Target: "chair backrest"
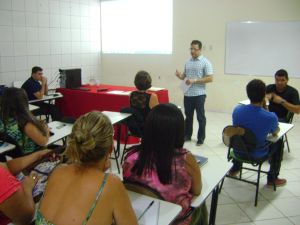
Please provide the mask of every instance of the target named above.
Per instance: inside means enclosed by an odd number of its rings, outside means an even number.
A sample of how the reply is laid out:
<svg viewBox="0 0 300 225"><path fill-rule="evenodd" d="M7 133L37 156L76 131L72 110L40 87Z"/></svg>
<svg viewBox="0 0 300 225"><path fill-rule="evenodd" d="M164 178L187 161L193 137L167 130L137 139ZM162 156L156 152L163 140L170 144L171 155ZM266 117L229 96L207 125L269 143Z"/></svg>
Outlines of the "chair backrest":
<svg viewBox="0 0 300 225"><path fill-rule="evenodd" d="M127 180L124 180L123 182L127 190L128 190L139 193L145 195L146 195L153 198L163 200L163 199L159 192L148 186L144 184Z"/></svg>
<svg viewBox="0 0 300 225"><path fill-rule="evenodd" d="M133 115L127 119L126 124L129 130L133 136L141 137L143 133L144 124L145 120L142 115L139 111L131 107L125 107L120 110L120 112L125 113L129 113Z"/></svg>
<svg viewBox="0 0 300 225"><path fill-rule="evenodd" d="M238 150L238 151L247 153L247 154L256 148L257 143L255 134L250 130L242 127L234 126L228 126L223 129L222 137L223 139L223 143L230 148L232 148Z"/></svg>
<svg viewBox="0 0 300 225"><path fill-rule="evenodd" d="M294 113L289 111L286 117L286 122L291 124L293 120L294 114Z"/></svg>

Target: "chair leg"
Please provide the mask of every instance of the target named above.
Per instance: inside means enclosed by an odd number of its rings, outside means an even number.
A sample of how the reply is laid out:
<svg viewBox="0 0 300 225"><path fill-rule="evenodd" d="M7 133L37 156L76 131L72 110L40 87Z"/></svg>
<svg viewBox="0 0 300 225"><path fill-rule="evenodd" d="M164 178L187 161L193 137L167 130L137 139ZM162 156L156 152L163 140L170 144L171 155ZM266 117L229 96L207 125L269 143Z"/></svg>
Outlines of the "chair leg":
<svg viewBox="0 0 300 225"><path fill-rule="evenodd" d="M226 177L225 176L222 180L222 181L219 188L219 193L220 195L223 185L224 181Z"/></svg>
<svg viewBox="0 0 300 225"><path fill-rule="evenodd" d="M257 206L258 196L258 192L259 188L260 178L261 168L262 164L260 164L258 168L258 172L256 186L255 202L255 208Z"/></svg>
<svg viewBox="0 0 300 225"><path fill-rule="evenodd" d="M120 173L120 169L118 159L116 155L117 153L115 148L114 147L114 152L115 158L113 159L115 159L118 171L119 175Z"/></svg>
<svg viewBox="0 0 300 225"><path fill-rule="evenodd" d="M285 135L285 141L287 145L288 152L290 153L290 149L288 141L288 138L286 134Z"/></svg>
<svg viewBox="0 0 300 225"><path fill-rule="evenodd" d="M128 141L129 135L127 132L125 139L124 147L123 150L121 158L121 165L123 163L125 152L126 154L126 148Z"/></svg>

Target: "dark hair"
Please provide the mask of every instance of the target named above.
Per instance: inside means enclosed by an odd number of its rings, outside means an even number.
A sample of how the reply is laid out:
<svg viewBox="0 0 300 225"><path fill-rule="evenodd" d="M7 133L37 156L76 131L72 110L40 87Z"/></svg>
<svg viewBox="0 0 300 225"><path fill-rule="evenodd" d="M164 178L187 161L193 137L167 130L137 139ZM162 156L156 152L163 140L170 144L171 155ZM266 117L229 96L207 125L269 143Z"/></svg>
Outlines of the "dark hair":
<svg viewBox="0 0 300 225"><path fill-rule="evenodd" d="M137 89L140 90L146 90L152 87L151 86L152 81L151 77L148 72L142 70L142 71L137 72L136 76L135 77L134 83Z"/></svg>
<svg viewBox="0 0 300 225"><path fill-rule="evenodd" d="M288 79L288 74L286 70L282 69L278 70L275 74L275 78L276 76L283 77L285 77L288 81L289 77Z"/></svg>
<svg viewBox="0 0 300 225"><path fill-rule="evenodd" d="M46 130L38 120L33 116L29 110L28 98L26 93L23 89L19 88L11 87L5 90L2 96L1 106L0 113L0 118L4 124L5 127L8 123L9 119L13 118L14 119L16 120L21 131L24 132L24 128L27 123L30 122L34 124L42 133L45 137L46 135Z"/></svg>
<svg viewBox="0 0 300 225"><path fill-rule="evenodd" d="M39 71L43 71L44 70L40 67L38 66L36 66L32 68L32 74L33 74Z"/></svg>
<svg viewBox="0 0 300 225"><path fill-rule="evenodd" d="M265 96L266 92L266 86L264 82L258 79L254 79L248 83L246 89L248 98L250 99L251 103L258 103L262 102Z"/></svg>
<svg viewBox="0 0 300 225"><path fill-rule="evenodd" d="M201 41L197 40L193 40L191 43L191 45L198 45L199 49L202 49L202 45Z"/></svg>
<svg viewBox="0 0 300 225"><path fill-rule="evenodd" d="M135 173L140 176L145 173L151 172L155 167L161 184L170 184L172 181L172 165L176 156L183 153L179 153L176 149L182 148L184 143L184 120L182 112L173 104L159 104L152 109L148 115L146 120L143 134L141 144L138 148L140 153L137 161L132 170Z"/></svg>

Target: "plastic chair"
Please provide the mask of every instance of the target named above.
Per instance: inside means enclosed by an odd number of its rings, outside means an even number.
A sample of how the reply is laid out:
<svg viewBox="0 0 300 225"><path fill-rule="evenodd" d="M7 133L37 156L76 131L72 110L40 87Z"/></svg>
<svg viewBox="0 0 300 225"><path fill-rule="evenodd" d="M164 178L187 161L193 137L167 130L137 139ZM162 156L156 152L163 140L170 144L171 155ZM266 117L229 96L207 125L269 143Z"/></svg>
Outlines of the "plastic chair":
<svg viewBox="0 0 300 225"><path fill-rule="evenodd" d="M261 168L262 164L269 159L270 155L264 157L259 159L252 157L251 153L256 147L256 137L252 131L248 129L242 127L234 126L228 126L223 129L222 137L223 142L228 148L227 158L229 162L230 161L234 160L242 164L239 177L229 176L231 175L226 175L226 177L239 180L248 183L252 184L256 186L255 199L255 206L257 206L258 194L259 185L260 181L260 177L261 173L267 174L267 171L262 171ZM257 177L256 181L252 181L248 180L242 178L242 170L244 169L257 172ZM235 154L234 149L237 149L245 155L245 158ZM250 168L242 166L244 164L249 164L253 166L258 168L256 169ZM263 147L268 149L269 144ZM276 192L276 187L274 183L273 187ZM221 185L222 186L223 182Z"/></svg>
<svg viewBox="0 0 300 225"><path fill-rule="evenodd" d="M127 108L122 108L120 112L123 113L129 113L133 115L127 119L124 123L124 125L126 125L128 130L127 131L125 138L125 141L123 151L121 158L121 165L124 159L124 156L128 151L131 148L127 148L129 137L141 138L142 136L144 123L144 119L140 112L137 110L131 107L125 107Z"/></svg>

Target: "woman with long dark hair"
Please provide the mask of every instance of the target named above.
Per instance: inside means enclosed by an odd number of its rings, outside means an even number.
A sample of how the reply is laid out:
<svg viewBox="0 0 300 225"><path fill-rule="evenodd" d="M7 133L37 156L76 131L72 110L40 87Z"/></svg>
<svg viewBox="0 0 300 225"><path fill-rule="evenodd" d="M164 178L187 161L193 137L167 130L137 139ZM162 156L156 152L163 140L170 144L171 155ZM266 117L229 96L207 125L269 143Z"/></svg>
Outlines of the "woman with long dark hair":
<svg viewBox="0 0 300 225"><path fill-rule="evenodd" d="M44 146L47 144L49 137L49 131L46 124L44 124L36 119L29 110L28 97L23 89L11 87L5 90L1 100L0 117L0 132L4 133L17 142L22 150L22 153L25 154L30 153L40 148L40 146Z"/></svg>
<svg viewBox="0 0 300 225"><path fill-rule="evenodd" d="M181 205L183 210L180 215L182 217L189 209L193 195L199 195L201 191L202 186L200 168L192 154L187 150L183 148L184 140L184 119L181 111L174 104L160 104L153 108L148 115L145 125L141 145L133 147L126 157L123 167L123 174L124 180L141 183L159 192L163 199ZM190 217L181 224L190 224L192 218Z"/></svg>

